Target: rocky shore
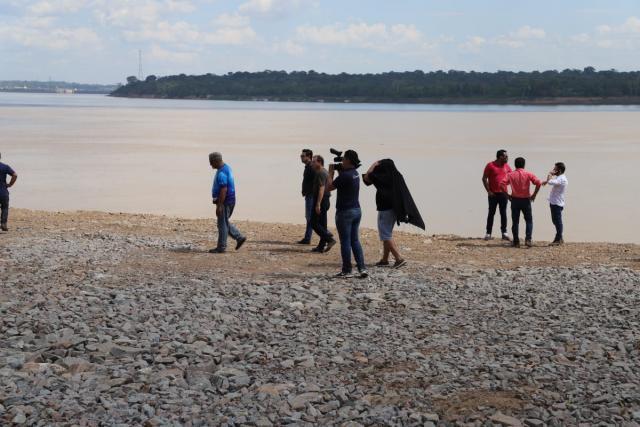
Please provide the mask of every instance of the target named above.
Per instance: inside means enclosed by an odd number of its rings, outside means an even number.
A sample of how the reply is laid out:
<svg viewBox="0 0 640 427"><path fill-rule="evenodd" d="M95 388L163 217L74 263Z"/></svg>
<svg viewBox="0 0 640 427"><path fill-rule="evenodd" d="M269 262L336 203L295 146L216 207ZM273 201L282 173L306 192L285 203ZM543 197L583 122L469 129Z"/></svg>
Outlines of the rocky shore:
<svg viewBox="0 0 640 427"><path fill-rule="evenodd" d="M0 235L0 425L142 425L229 426L328 425L503 426L640 425L640 245L572 244L553 249L540 242L532 249L510 249L500 242L444 236L401 234L398 241L411 263L403 270L372 269L370 279L333 280L339 268L338 250L320 256L292 243L302 234L299 225L239 223L250 239L240 252L214 256L207 253L214 239L213 220L186 220L154 216L87 212L55 213L13 210L10 233ZM374 263L380 255L375 231L363 231L367 262Z"/></svg>

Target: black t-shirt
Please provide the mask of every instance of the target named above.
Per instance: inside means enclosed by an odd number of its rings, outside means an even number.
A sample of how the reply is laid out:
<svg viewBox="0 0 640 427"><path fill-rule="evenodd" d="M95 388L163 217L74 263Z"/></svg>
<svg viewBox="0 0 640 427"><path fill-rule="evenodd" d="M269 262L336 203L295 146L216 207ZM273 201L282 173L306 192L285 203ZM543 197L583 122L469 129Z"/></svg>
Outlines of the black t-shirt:
<svg viewBox="0 0 640 427"><path fill-rule="evenodd" d="M313 196L313 190L315 178L315 172L310 165L306 165L304 170L302 186L302 194L305 196Z"/></svg>
<svg viewBox="0 0 640 427"><path fill-rule="evenodd" d="M379 170L381 168L375 168L373 172L363 176L365 185L374 185L376 189L376 206L378 211L384 211L393 209L393 185L392 178L389 174Z"/></svg>
<svg viewBox="0 0 640 427"><path fill-rule="evenodd" d="M336 210L339 211L357 208L360 208L359 199L360 175L356 169L348 169L340 172L337 178L334 179L333 184L337 190Z"/></svg>

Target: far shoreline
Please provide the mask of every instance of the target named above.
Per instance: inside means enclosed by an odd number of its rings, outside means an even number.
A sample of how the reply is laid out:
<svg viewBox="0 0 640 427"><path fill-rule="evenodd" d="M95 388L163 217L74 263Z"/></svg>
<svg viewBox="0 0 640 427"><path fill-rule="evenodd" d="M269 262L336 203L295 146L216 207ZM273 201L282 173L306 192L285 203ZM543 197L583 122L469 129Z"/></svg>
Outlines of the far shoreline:
<svg viewBox="0 0 640 427"><path fill-rule="evenodd" d="M473 98L430 98L412 99L408 98L394 99L368 98L338 98L316 97L303 98L297 97L230 97L218 96L196 97L170 97L150 95L119 95L111 93L104 95L115 98L173 100L208 101L225 101L279 103L307 103L350 104L376 104L421 105L474 106L640 106L640 97L604 97L548 98L537 98L533 99L511 98L500 99L490 98L481 99Z"/></svg>

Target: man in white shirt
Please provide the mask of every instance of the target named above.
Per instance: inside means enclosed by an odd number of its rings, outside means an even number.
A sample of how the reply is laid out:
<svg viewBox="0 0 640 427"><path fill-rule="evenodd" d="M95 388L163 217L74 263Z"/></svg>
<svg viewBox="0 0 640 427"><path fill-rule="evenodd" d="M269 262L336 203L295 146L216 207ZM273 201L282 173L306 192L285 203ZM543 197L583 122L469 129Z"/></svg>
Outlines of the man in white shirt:
<svg viewBox="0 0 640 427"><path fill-rule="evenodd" d="M546 185L550 185L552 188L548 200L549 200L551 213L552 221L556 229L556 235L554 240L551 244L551 246L558 246L563 244L563 227L562 214L565 204L565 194L568 183L568 181L565 175L566 168L563 162L556 163L554 168L548 175L546 180L541 184Z"/></svg>

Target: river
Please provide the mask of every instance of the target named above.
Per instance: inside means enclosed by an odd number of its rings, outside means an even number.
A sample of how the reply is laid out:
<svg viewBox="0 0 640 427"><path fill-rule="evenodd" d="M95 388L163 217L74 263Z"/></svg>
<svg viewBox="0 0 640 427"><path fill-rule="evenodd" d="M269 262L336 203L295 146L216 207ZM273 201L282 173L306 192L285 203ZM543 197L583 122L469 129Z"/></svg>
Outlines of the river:
<svg viewBox="0 0 640 427"><path fill-rule="evenodd" d="M638 188L640 176L640 108L608 106L561 107L290 103L123 99L96 95L28 94L0 93L0 149L2 160L15 168L20 177L12 192L12 206L48 210L93 210L149 213L189 217L213 217L210 192L213 171L209 168L207 153L220 150L236 175L238 202L235 214L241 220L300 223L304 221L303 201L299 193L302 170L298 152L308 147L330 159L329 148L358 150L365 170L373 161L387 157L394 159L409 185L427 223L428 233L483 237L488 202L480 179L485 164L494 158L497 149L507 148L512 162L518 155L527 158L527 168L543 179L556 161L566 162L569 184L565 214L565 238L570 241L640 242L640 204ZM549 189L544 187L534 206L534 240L550 240L553 236L547 197ZM363 224L374 228L376 221L374 188L362 188Z"/></svg>

